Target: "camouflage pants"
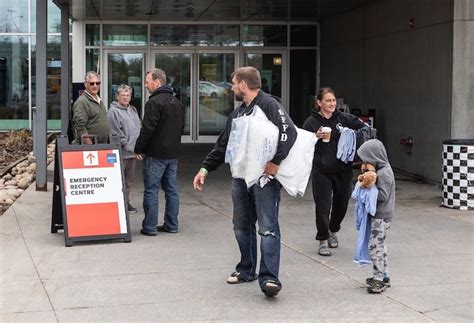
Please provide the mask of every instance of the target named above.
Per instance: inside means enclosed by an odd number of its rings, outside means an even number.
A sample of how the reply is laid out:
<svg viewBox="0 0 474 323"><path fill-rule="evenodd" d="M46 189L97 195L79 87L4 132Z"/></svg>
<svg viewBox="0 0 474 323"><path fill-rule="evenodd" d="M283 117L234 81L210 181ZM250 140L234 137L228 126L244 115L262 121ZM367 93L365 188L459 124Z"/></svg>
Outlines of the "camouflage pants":
<svg viewBox="0 0 474 323"><path fill-rule="evenodd" d="M369 254L371 258L373 264L374 274L374 278L378 280L382 281L384 277L384 273L388 273L388 264L387 247L385 242L387 230L390 228L391 223L391 219L381 219L371 218L371 230L369 242Z"/></svg>

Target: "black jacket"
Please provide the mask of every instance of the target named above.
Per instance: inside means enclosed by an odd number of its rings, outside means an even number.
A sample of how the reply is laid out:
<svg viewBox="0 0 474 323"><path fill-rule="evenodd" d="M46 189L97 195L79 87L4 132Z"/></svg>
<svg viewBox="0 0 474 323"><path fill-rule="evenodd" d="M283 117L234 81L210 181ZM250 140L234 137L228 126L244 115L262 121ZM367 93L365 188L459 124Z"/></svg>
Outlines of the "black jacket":
<svg viewBox="0 0 474 323"><path fill-rule="evenodd" d="M284 109L279 98L273 96L260 90L258 94L248 107L244 103L232 112L227 120L226 127L220 134L212 151L207 156L202 165L205 168L209 171L213 171L225 161L225 154L232 125L232 120L245 114L251 114L255 105L259 106L266 115L268 119L278 127L280 136L275 156L271 161L278 166L282 160L286 158L297 137L297 132L293 122Z"/></svg>
<svg viewBox="0 0 474 323"><path fill-rule="evenodd" d="M167 86L161 86L151 94L145 106L145 112L140 133L133 151L138 154L144 154L152 157L169 159L179 157L180 153L181 136L184 128L184 109L182 103L174 96L171 88Z"/></svg>
<svg viewBox="0 0 474 323"><path fill-rule="evenodd" d="M352 169L352 163L346 164L338 159L336 158L338 143L340 136L339 127L346 127L355 130L361 129L367 126L358 118L352 114L340 112L336 110L331 117L332 118L327 119L320 115L317 111L313 110L311 116L307 118L302 128L315 133L321 126L325 127L329 127L332 129L330 142L326 143L319 139L315 147L313 163L313 168L323 173L337 173L343 171L348 171Z"/></svg>

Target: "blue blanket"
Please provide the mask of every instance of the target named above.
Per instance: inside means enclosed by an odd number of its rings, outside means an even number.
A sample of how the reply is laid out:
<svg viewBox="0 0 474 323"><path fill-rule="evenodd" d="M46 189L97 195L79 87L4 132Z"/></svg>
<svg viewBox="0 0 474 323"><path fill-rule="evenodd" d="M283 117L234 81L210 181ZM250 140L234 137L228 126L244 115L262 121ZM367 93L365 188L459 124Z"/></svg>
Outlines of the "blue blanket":
<svg viewBox="0 0 474 323"><path fill-rule="evenodd" d="M359 264L359 266L364 266L372 263L368 252L368 245L370 237L371 224L370 215L375 215L378 193L377 185L373 185L369 188L362 188L358 181L351 197L356 200L354 213L355 219L355 225L358 232L355 253L353 259L353 261Z"/></svg>

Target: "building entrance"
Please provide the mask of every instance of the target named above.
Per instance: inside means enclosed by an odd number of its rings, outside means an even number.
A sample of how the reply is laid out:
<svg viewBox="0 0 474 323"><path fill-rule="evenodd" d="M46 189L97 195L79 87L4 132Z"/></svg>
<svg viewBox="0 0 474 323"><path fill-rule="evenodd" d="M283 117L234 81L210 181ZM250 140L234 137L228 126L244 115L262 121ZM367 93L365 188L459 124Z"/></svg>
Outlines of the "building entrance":
<svg viewBox="0 0 474 323"><path fill-rule="evenodd" d="M185 51L181 50L173 52L174 51L153 51L153 65L166 71L168 84L172 87L176 95L181 101L185 107L185 127L183 137L183 142L204 143L214 142L219 134L225 126L227 118L234 108L235 104L234 97L231 91L231 74L237 66L238 51L201 51L193 50Z"/></svg>

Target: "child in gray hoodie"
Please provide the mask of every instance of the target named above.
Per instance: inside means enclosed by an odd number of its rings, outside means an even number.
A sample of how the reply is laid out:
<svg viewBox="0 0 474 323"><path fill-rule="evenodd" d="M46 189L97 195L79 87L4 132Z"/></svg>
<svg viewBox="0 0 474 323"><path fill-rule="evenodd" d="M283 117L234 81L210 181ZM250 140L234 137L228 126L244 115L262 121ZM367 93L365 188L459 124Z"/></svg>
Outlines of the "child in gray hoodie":
<svg viewBox="0 0 474 323"><path fill-rule="evenodd" d="M371 228L369 244L369 254L373 264L374 275L366 280L369 293L380 293L386 290L390 285L390 279L388 273L388 259L386 241L386 233L390 226L394 212L395 200L395 178L390 164L388 160L386 150L382 142L376 139L371 139L362 144L357 153L362 162L371 164L375 167L377 176L376 185L378 189L378 193L376 209L376 214L371 219Z"/></svg>

